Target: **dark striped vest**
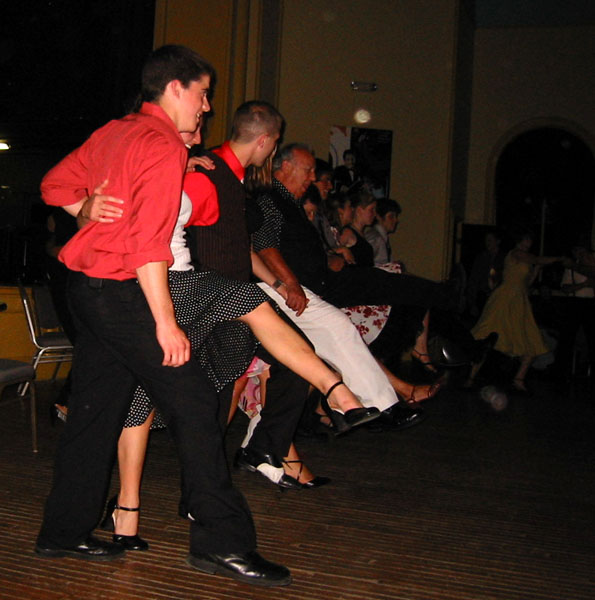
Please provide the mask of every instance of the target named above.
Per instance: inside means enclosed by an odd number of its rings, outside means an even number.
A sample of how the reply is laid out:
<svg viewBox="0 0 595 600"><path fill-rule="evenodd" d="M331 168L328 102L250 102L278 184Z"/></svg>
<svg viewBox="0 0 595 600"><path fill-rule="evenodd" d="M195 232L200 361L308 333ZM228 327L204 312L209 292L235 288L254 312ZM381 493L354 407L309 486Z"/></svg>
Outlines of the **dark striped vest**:
<svg viewBox="0 0 595 600"><path fill-rule="evenodd" d="M220 214L218 221L211 226L192 226L187 228L187 240L195 266L201 270L215 270L232 279L249 282L251 271L250 244L246 222L245 205L246 200L243 185L221 157L211 152L205 154L212 159L216 166L215 170L205 170L198 166L197 171L202 173L210 179L217 189Z"/></svg>

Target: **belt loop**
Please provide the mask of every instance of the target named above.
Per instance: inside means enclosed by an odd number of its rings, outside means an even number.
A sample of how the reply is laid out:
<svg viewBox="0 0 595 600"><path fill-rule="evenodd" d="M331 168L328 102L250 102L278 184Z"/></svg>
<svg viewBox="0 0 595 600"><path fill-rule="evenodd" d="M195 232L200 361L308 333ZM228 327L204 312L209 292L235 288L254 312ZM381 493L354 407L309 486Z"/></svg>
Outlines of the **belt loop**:
<svg viewBox="0 0 595 600"><path fill-rule="evenodd" d="M88 277L88 286L94 289L102 289L104 286L104 279L98 278Z"/></svg>

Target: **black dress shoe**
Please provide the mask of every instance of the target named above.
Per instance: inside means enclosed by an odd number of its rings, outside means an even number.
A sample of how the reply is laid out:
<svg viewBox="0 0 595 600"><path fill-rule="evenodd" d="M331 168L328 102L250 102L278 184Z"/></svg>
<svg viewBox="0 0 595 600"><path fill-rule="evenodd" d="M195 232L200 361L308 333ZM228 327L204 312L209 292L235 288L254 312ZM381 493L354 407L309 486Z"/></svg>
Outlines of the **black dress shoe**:
<svg viewBox="0 0 595 600"><path fill-rule="evenodd" d="M471 361L468 355L457 345L449 340L443 340L441 350L440 360L436 362L441 366L446 367L456 367L469 364Z"/></svg>
<svg viewBox="0 0 595 600"><path fill-rule="evenodd" d="M263 453L252 449L248 446L237 450L234 460L234 467L238 469L253 472L257 472L261 474L281 488L286 489L292 489L297 490L302 489L302 484L297 480L290 476L283 474L278 481L274 481L267 476L266 472L258 469L259 465L265 464L277 468L282 468L282 463L275 455L268 453Z"/></svg>
<svg viewBox="0 0 595 600"><path fill-rule="evenodd" d="M269 587L290 585L291 581L290 571L285 567L266 560L255 551L245 553L229 554L219 554L193 553L189 555L186 561L188 564L205 573L222 575L236 580L255 585Z"/></svg>
<svg viewBox="0 0 595 600"><path fill-rule="evenodd" d="M411 407L402 402L398 402L382 412L380 417L368 425L369 429L376 432L387 431L396 431L408 428L420 424L427 416L424 410L419 407Z"/></svg>
<svg viewBox="0 0 595 600"><path fill-rule="evenodd" d="M35 545L35 551L38 555L46 557L73 557L93 561L109 561L120 557L125 554L125 549L120 545L100 540L90 535L85 541L75 546L58 548L54 547L49 547L40 542Z"/></svg>

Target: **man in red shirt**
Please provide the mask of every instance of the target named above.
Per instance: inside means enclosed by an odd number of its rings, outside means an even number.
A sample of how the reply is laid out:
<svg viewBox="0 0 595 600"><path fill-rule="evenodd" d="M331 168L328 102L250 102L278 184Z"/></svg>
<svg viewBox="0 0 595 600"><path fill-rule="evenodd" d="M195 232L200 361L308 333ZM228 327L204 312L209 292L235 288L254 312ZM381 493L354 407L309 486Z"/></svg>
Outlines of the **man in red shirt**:
<svg viewBox="0 0 595 600"><path fill-rule="evenodd" d="M208 94L213 68L194 52L181 46L163 46L150 56L143 70L141 111L106 124L49 172L42 182L42 196L49 205L61 206L76 216L93 190L100 188L104 194L122 199L123 217L111 222L92 222L81 229L64 248L59 257L71 271L68 293L77 333L69 414L56 458L53 481L35 551L40 555L50 557L70 556L92 560L110 560L124 554L121 545L99 541L90 534L101 517L116 447L135 387L140 383L165 417L178 449L183 472L188 512L192 513L189 564L207 573L218 573L250 583L269 586L290 584L288 569L265 560L255 551L256 539L250 511L242 495L230 483L218 419L218 400L211 384L191 355L190 342L177 324L168 286L167 269L173 260L169 244L178 214L187 154L179 133L195 131L203 112L209 111Z"/></svg>

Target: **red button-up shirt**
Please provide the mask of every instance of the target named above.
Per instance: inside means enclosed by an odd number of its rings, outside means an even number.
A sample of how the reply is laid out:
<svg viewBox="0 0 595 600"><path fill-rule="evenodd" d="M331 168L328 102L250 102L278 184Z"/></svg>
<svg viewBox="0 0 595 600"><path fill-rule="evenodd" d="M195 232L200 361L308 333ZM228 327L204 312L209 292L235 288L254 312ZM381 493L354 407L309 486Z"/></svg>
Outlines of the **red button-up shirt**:
<svg viewBox="0 0 595 600"><path fill-rule="evenodd" d="M216 222L219 216L219 204L217 191L216 187L213 183L205 174L197 172L191 172L186 174L184 181L184 190L191 200L193 209L192 214L186 226L201 226L210 225ZM236 156L227 141L212 152L224 160L239 180L243 181L245 173L245 169Z"/></svg>
<svg viewBox="0 0 595 600"><path fill-rule="evenodd" d="M140 112L110 122L98 130L80 147L66 157L44 177L41 187L42 196L47 205L68 206L93 193L94 189L105 180L109 182L104 193L123 200L123 216L113 223L91 223L84 227L65 246L58 257L72 270L81 271L92 277L122 280L136 277L136 269L150 262L167 261L168 267L173 261L170 242L179 211L183 175L187 159L187 151L173 122L157 104L144 103Z"/></svg>

